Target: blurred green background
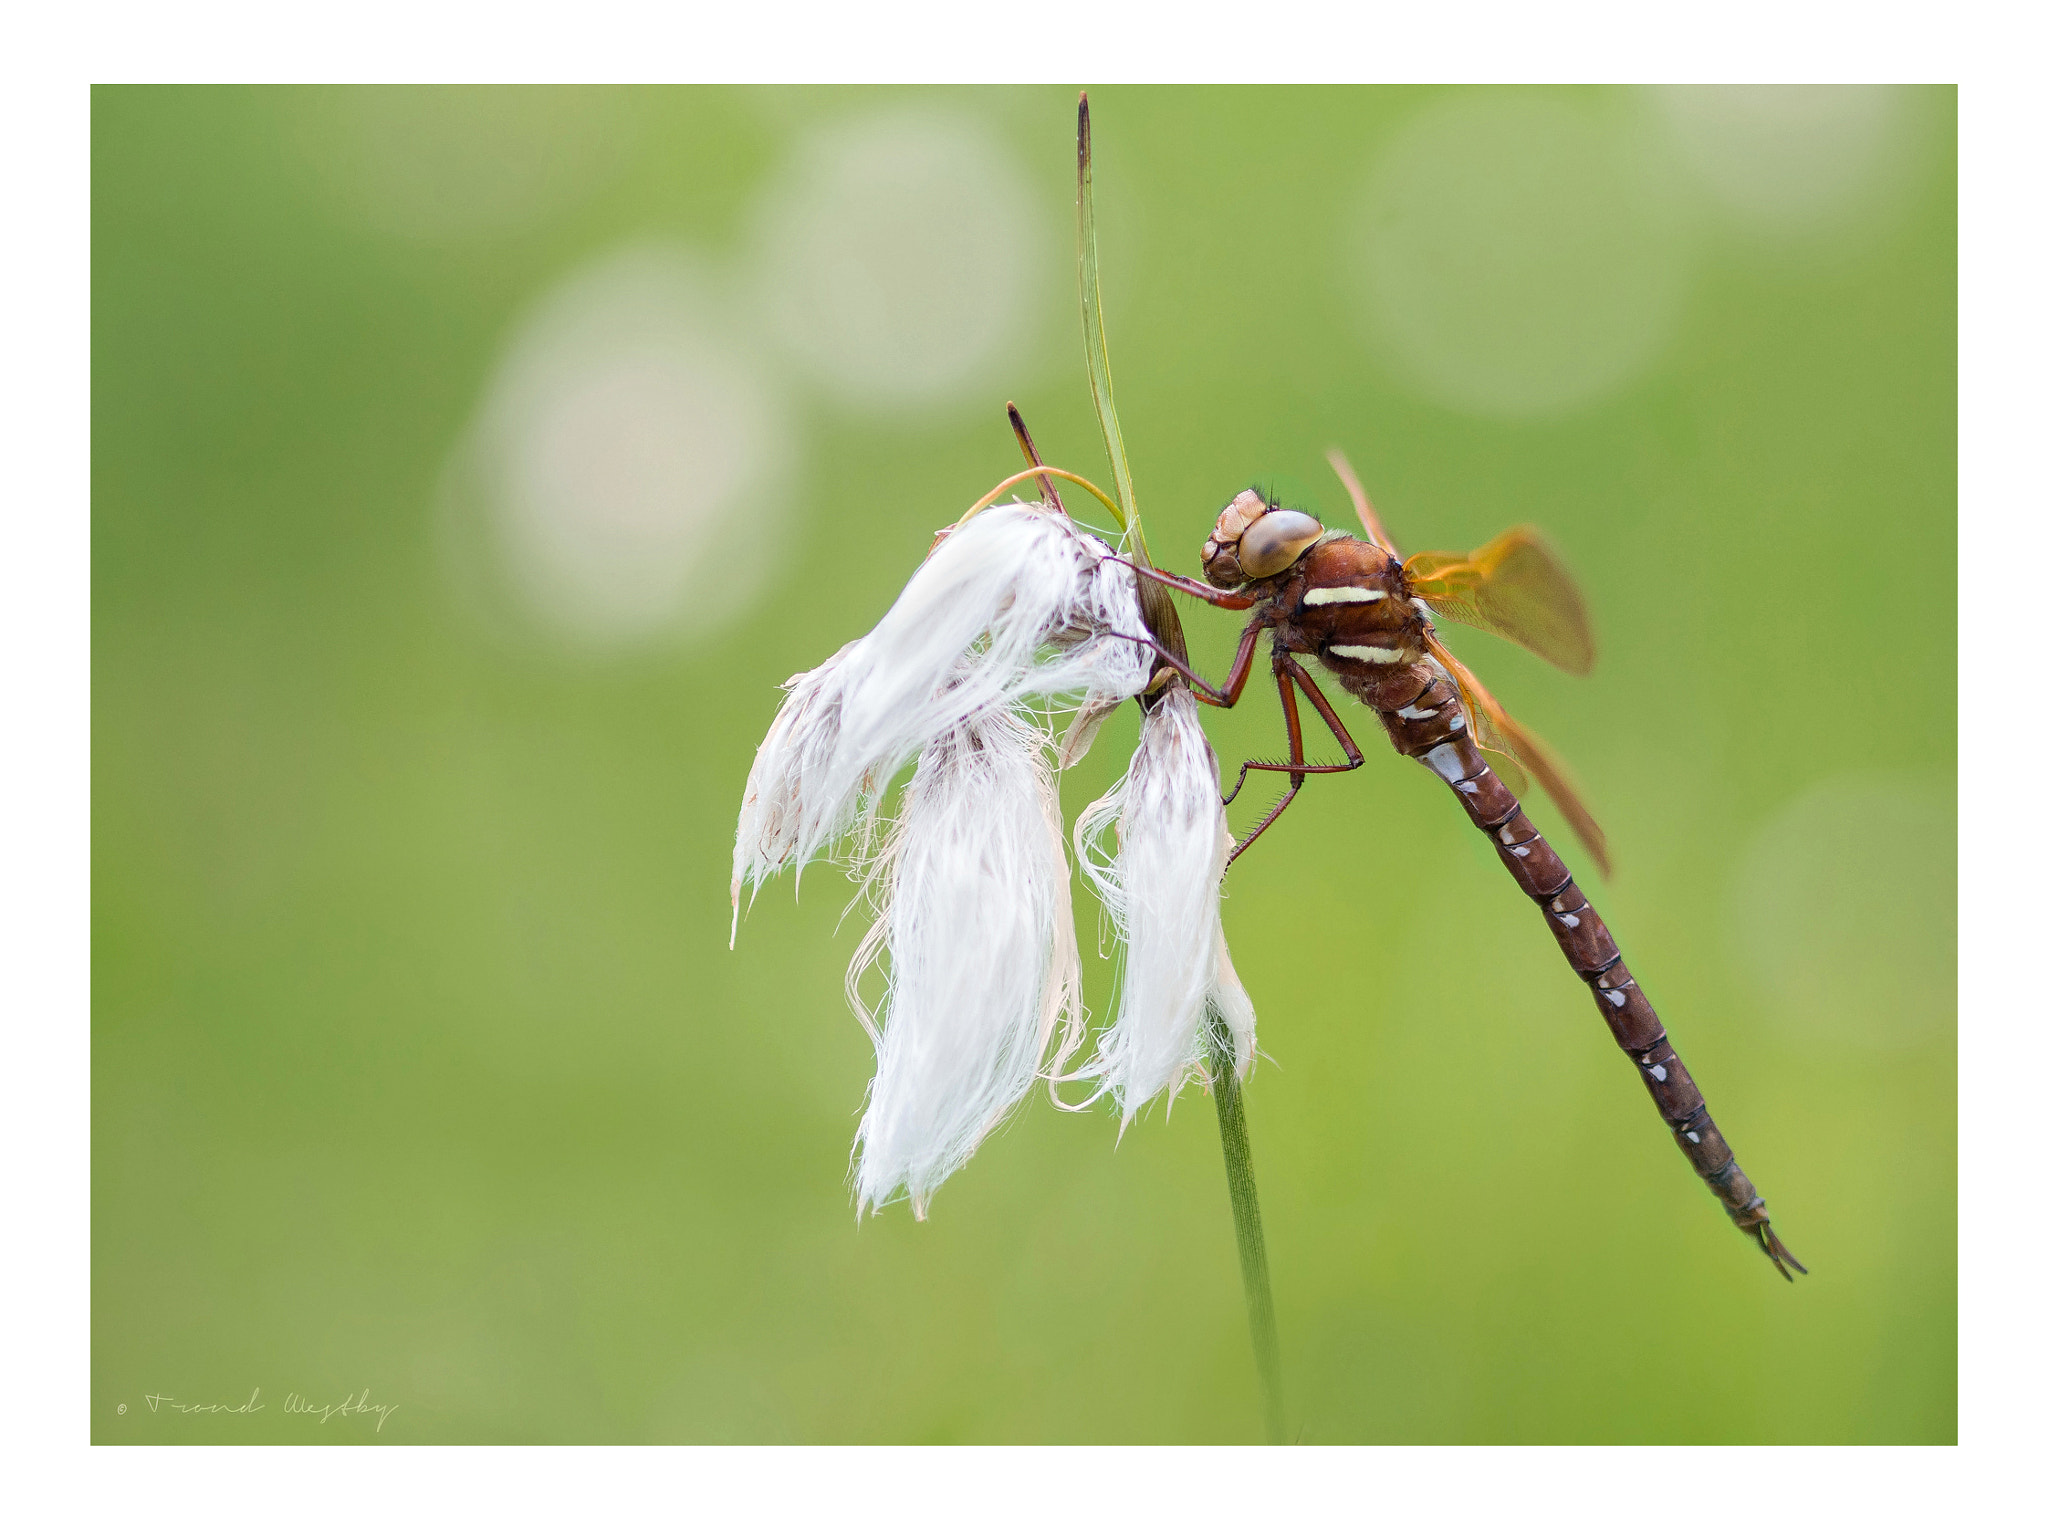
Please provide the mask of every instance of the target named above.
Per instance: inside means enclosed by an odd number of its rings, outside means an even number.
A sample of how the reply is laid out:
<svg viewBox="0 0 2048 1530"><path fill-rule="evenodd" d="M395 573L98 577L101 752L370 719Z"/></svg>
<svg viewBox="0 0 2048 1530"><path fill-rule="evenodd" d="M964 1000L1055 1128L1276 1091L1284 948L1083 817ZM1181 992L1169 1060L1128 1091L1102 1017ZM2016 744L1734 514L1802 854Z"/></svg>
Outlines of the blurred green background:
<svg viewBox="0 0 2048 1530"><path fill-rule="evenodd" d="M97 90L93 96L94 626L93 1437L99 1441L1175 1442L1256 1440L1261 1430L1212 1108L1197 1089L1131 1126L1030 1101L914 1221L900 1205L857 1228L844 1175L873 1058L839 991L860 924L831 868L768 888L727 951L732 818L780 683L874 623L943 523L1017 464L1002 405L1015 397L1051 461L1107 480L1083 374L1071 263L1073 90ZM1572 763L1612 837L1618 876L1592 891L1811 1278L1788 1290L1695 1181L1540 924L1438 782L1387 752L1305 797L1230 878L1225 918L1267 1053L1247 1092L1295 1428L1306 1441L1954 1441L1956 1429L1955 771L1956 209L1954 92L1104 88L1094 92L1109 334L1140 499L1160 559L1189 571L1218 506L1255 478L1345 520L1322 450L1344 445L1404 548L1468 546L1519 520L1545 526L1586 583L1604 648L1595 678L1575 681L1488 637L1452 634L1460 653ZM1211 730L1226 766L1280 738L1273 698L1261 689ZM1114 780L1136 731L1122 716L1065 784L1070 815ZM1233 619L1189 609L1197 660L1224 668ZM286 1413L367 1393L389 1418ZM1111 1012L1114 969L1091 962L1090 1008ZM260 1390L261 1413L182 1413Z"/></svg>

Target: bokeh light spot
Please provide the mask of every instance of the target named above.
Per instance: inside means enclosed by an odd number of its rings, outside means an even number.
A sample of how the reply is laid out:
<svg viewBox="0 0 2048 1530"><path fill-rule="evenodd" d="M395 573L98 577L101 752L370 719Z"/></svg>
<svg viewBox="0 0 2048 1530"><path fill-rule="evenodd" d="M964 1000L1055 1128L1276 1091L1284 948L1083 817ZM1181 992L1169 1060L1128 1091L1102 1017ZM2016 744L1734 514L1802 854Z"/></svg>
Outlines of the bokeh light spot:
<svg viewBox="0 0 2048 1530"><path fill-rule="evenodd" d="M1460 92L1427 106L1393 136L1368 178L1346 262L1376 352L1419 390L1450 407L1486 415L1516 417L1568 411L1610 393L1642 372L1665 348L1685 286L1687 259L1678 219L1627 116L1564 96Z"/></svg>
<svg viewBox="0 0 2048 1530"><path fill-rule="evenodd" d="M1871 209L1899 167L1905 121L1901 92L1896 87L1869 85L1691 85L1658 87L1649 96L1667 124L1680 158L1738 224L1769 239L1817 238L1839 233Z"/></svg>
<svg viewBox="0 0 2048 1530"><path fill-rule="evenodd" d="M642 248L608 256L572 275L540 303L511 343L457 459L452 490L458 549L478 561L523 614L557 636L591 647L634 646L713 623L741 609L758 585L758 549L779 523L794 440L768 385L748 364L744 347L727 337L715 287L690 260L673 252Z"/></svg>
<svg viewBox="0 0 2048 1530"><path fill-rule="evenodd" d="M754 265L767 325L807 372L844 406L866 413L923 412L974 396L977 385L1015 384L1013 350L1033 335L1049 304L1055 240L1052 210L993 134L973 117L934 107L890 108L821 130L799 146L783 173L763 191L754 214ZM1004 361L1012 362L1012 375L998 379Z"/></svg>
<svg viewBox="0 0 2048 1530"><path fill-rule="evenodd" d="M1826 780L1791 803L1757 831L1735 882L1734 931L1749 970L1788 1028L1836 1041L1880 1048L1916 1044L1953 1031L1957 999L1957 842L1955 794L1921 778L1852 773Z"/></svg>

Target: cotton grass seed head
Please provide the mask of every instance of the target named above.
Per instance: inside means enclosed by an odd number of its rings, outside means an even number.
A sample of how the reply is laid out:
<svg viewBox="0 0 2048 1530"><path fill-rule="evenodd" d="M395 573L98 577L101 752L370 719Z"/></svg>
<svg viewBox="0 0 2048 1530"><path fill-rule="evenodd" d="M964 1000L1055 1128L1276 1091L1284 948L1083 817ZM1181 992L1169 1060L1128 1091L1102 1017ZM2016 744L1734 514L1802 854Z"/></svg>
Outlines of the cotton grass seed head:
<svg viewBox="0 0 2048 1530"><path fill-rule="evenodd" d="M855 1193L862 1211L905 1193L921 1218L933 1192L1032 1087L1057 1036L1056 1073L1083 1039L1078 954L1061 817L1040 710L1087 695L1103 707L1140 693L1152 676L1151 650L1127 636L1145 631L1133 575L1102 542L1041 505L996 505L946 533L877 627L792 681L751 769L737 827L732 886L736 922L743 889L843 846L876 916L848 971L848 998L877 1045L877 1072L856 1140ZM891 823L878 823L879 801L893 775L915 755L918 764ZM859 995L862 976L879 970L884 992L872 1011Z"/></svg>
<svg viewBox="0 0 2048 1530"><path fill-rule="evenodd" d="M1208 1024L1220 1018L1239 1078L1248 1071L1254 1054L1255 1012L1230 960L1220 918L1220 882L1232 843L1220 800L1216 758L1200 729L1195 700L1176 687L1147 712L1128 774L1077 818L1075 849L1125 950L1117 1017L1077 1077L1092 1078L1116 1100L1126 1122L1141 1105L1164 1091L1169 1097L1203 1068Z"/></svg>
<svg viewBox="0 0 2048 1530"><path fill-rule="evenodd" d="M901 1186L921 1219L932 1193L1031 1088L1056 1029L1070 1052L1081 1040L1080 971L1057 791L1046 757L1047 736L1025 718L994 708L956 725L924 749L880 858L878 915L848 975L848 995L877 1046L877 1071L857 1137L856 1199L862 1209L884 1204ZM879 1016L871 1019L859 997L859 978L887 952L886 988Z"/></svg>
<svg viewBox="0 0 2048 1530"><path fill-rule="evenodd" d="M917 752L966 718L1087 691L1119 699L1136 694L1151 676L1151 653L1141 645L1108 634L1144 632L1134 580L1102 541L1078 531L1065 517L1034 505L999 505L975 516L943 538L872 633L849 644L817 669L795 677L750 771L738 827L731 888L736 908L743 887L816 858L874 808L877 795Z"/></svg>

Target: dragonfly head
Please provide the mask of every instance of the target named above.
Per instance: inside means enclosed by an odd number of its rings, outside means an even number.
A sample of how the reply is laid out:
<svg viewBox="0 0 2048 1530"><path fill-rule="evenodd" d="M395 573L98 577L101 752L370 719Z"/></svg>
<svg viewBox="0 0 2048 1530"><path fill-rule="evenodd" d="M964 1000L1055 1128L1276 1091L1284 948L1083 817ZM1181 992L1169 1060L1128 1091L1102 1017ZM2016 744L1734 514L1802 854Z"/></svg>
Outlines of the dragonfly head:
<svg viewBox="0 0 2048 1530"><path fill-rule="evenodd" d="M1270 504L1255 490L1249 488L1236 496L1223 510L1202 552L1204 572L1210 582L1220 588L1231 588L1286 572L1325 534L1322 524L1307 513Z"/></svg>

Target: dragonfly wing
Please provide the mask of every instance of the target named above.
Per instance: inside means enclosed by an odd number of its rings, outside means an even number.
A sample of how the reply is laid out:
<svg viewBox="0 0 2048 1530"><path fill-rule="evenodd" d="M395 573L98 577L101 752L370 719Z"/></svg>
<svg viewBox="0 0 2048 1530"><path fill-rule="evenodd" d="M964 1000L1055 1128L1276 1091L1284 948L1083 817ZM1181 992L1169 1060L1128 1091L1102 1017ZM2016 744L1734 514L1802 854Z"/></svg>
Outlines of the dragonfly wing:
<svg viewBox="0 0 2048 1530"><path fill-rule="evenodd" d="M1411 593L1426 600L1433 613L1512 641L1572 674L1589 673L1595 661L1595 645L1584 596L1556 553L1533 527L1515 527L1470 554L1423 552L1408 560L1403 569Z"/></svg>
<svg viewBox="0 0 2048 1530"><path fill-rule="evenodd" d="M1605 835L1565 772L1561 762L1546 744L1512 718L1502 714L1500 721L1512 744L1515 758L1527 768L1564 816L1605 877L1611 877L1612 873Z"/></svg>
<svg viewBox="0 0 2048 1530"><path fill-rule="evenodd" d="M1398 560L1399 555L1365 492L1362 483L1343 452L1334 446L1326 452L1326 457L1344 485L1367 535L1367 539Z"/></svg>
<svg viewBox="0 0 2048 1530"><path fill-rule="evenodd" d="M1529 791L1530 779L1516 755L1512 745L1493 721L1490 710L1498 706L1471 673L1446 653L1447 668L1459 692L1473 741L1488 764L1516 796L1521 797ZM1479 696L1487 697L1483 704Z"/></svg>
<svg viewBox="0 0 2048 1530"><path fill-rule="evenodd" d="M1530 788L1530 778L1514 754L1501 744L1496 743L1478 742L1478 738L1492 733L1490 729L1484 734L1475 734L1475 743L1488 764L1518 798L1526 795Z"/></svg>
<svg viewBox="0 0 2048 1530"><path fill-rule="evenodd" d="M1432 634L1428 640L1428 651L1442 664L1460 691L1475 744L1485 754L1506 783L1519 796L1526 788L1526 779L1516 783L1523 769L1543 788L1596 862L1603 876L1612 876L1606 837L1555 753L1536 735L1511 717L1474 674ZM1519 768L1513 775L1499 769L1498 761L1502 756Z"/></svg>

